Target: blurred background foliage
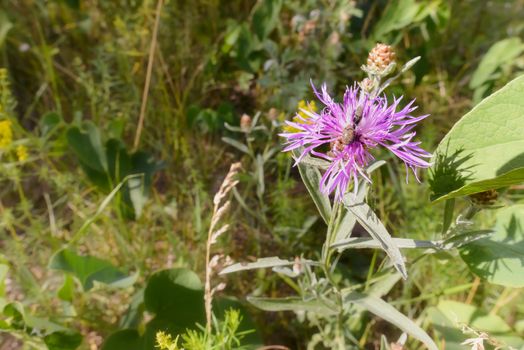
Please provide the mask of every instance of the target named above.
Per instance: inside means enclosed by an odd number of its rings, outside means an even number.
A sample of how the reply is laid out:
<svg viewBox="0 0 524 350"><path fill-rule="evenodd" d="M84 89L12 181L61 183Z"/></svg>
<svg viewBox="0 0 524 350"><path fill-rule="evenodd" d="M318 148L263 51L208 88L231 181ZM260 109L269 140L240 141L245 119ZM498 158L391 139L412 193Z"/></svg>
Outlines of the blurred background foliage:
<svg viewBox="0 0 524 350"><path fill-rule="evenodd" d="M0 151L0 227L2 254L0 261L0 305L6 305L0 327L0 349L33 348L68 349L98 349L109 335L124 328L126 340L152 350L153 329L162 329L158 322L181 327L171 304L162 313L146 299L152 289L176 288L179 274L197 290L204 272L204 251L213 197L231 162L241 159L244 167L229 220L231 228L218 249L236 260L271 255L293 258L298 252L315 254L324 238L317 235L322 225L288 154L281 153L277 134L282 121L294 117L299 101L312 99L310 83L326 82L333 92L364 78L360 68L376 41L394 45L400 64L421 55L414 69L389 90L394 94L417 99L420 114L431 113L419 130L425 148L432 151L454 122L476 103L524 71L524 1L366 0L262 0L258 1L170 0L161 6L158 38L152 38L157 2L150 0L61 0L1 0L0 19L1 120L9 120L10 137ZM394 285L387 297L408 316L419 315L445 297L500 314L520 336L524 333L522 296L495 284L481 283L462 261L445 255L425 258L410 268L410 280ZM440 229L442 206L429 204L428 185L404 182L404 169L390 164L374 174L371 204L388 228L398 236L427 239ZM303 350L311 332L287 313L265 314L248 308L244 316L257 331L256 341ZM228 278L224 295L241 298L257 286L256 295L286 296L293 287L262 271ZM365 283L379 253L361 252L343 260L345 277ZM398 332L373 318L359 324L362 348L375 349L382 333L394 340ZM139 119L151 41L156 40L144 129L138 148L133 143ZM502 201L522 201L522 187L509 188ZM250 133L238 130L242 114L251 115ZM484 214L483 222L493 223L493 215ZM422 315L421 323L428 327L430 320ZM158 287L145 286L149 278Z"/></svg>

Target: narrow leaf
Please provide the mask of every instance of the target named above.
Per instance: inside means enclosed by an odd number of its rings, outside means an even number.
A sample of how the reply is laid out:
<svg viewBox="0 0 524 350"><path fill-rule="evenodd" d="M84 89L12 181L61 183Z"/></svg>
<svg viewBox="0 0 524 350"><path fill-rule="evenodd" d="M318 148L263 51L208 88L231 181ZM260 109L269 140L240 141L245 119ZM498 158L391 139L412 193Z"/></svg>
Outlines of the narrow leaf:
<svg viewBox="0 0 524 350"><path fill-rule="evenodd" d="M250 153L249 150L246 145L242 144L242 143L231 138L225 137L224 138L223 136L222 141L234 147L244 153L248 154Z"/></svg>
<svg viewBox="0 0 524 350"><path fill-rule="evenodd" d="M330 247L343 251L347 249L351 249L382 248L382 243L373 238L361 237L356 237L354 238L349 238L335 243ZM417 240L402 238L392 238L392 242L399 248L406 249L412 249L416 248L423 249L427 249L429 248L439 250L444 248L444 241L441 240L437 241L421 240Z"/></svg>
<svg viewBox="0 0 524 350"><path fill-rule="evenodd" d="M316 167L309 165L298 163L298 167L301 177L317 208L319 212L326 224L328 223L331 215L331 204L328 195L321 193L319 188L320 184L321 176L320 171ZM294 157L299 158L299 151L293 151Z"/></svg>
<svg viewBox="0 0 524 350"><path fill-rule="evenodd" d="M344 301L350 303L354 303L360 306L386 321L395 325L403 331L424 343L430 350L438 350L438 347L425 331L421 328L413 321L397 310L391 305L380 298L362 294L356 292L352 292L344 296Z"/></svg>
<svg viewBox="0 0 524 350"><path fill-rule="evenodd" d="M344 197L344 204L348 210L350 210L355 216L357 220L366 230L371 236L374 239L379 243L381 247L391 259L394 266L400 272L404 279L407 278L407 273L402 254L385 227L376 215L366 203L362 202L358 202L354 194L350 193Z"/></svg>
<svg viewBox="0 0 524 350"><path fill-rule="evenodd" d="M291 266L296 263L294 261L284 260L277 257L269 257L265 258L261 258L254 262L248 263L237 263L229 266L223 269L219 274L222 275L240 271L244 271L248 270L268 268ZM300 260L300 263L305 264L314 265L319 263L309 260Z"/></svg>
<svg viewBox="0 0 524 350"><path fill-rule="evenodd" d="M275 298L253 297L248 295L247 300L256 307L262 310L275 312L280 311L307 311L325 315L331 315L337 313L334 309L327 305L316 299L307 301L297 297Z"/></svg>

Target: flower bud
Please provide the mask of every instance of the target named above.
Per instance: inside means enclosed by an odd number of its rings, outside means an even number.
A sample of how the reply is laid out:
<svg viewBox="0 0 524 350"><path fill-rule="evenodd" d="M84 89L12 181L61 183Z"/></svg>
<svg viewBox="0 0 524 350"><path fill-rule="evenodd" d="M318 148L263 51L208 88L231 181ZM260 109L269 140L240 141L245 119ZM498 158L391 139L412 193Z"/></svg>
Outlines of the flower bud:
<svg viewBox="0 0 524 350"><path fill-rule="evenodd" d="M367 78L365 78L359 84L362 90L368 93L369 93L374 89L375 85L375 84L371 79Z"/></svg>
<svg viewBox="0 0 524 350"><path fill-rule="evenodd" d="M275 108L271 108L268 112L268 118L270 121L274 121L277 120L279 113L277 109Z"/></svg>
<svg viewBox="0 0 524 350"><path fill-rule="evenodd" d="M240 121L240 128L241 128L243 132L249 132L250 129L252 124L252 120L250 116L246 114L243 114Z"/></svg>
<svg viewBox="0 0 524 350"><path fill-rule="evenodd" d="M375 71L378 73L383 73L391 64L395 62L396 55L394 51L391 46L381 43L377 43L373 49L370 52L368 56L367 63L368 69Z"/></svg>

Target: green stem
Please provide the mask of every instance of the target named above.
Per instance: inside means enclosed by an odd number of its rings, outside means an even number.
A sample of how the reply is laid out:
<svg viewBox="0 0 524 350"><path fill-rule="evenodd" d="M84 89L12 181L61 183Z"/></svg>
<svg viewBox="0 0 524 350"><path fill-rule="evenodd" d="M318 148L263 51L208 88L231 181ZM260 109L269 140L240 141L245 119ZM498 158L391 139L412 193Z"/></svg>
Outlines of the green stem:
<svg viewBox="0 0 524 350"><path fill-rule="evenodd" d="M444 236L447 232L451 225L453 217L455 203L455 199L453 198L451 199L446 200L444 210L443 224L442 233Z"/></svg>

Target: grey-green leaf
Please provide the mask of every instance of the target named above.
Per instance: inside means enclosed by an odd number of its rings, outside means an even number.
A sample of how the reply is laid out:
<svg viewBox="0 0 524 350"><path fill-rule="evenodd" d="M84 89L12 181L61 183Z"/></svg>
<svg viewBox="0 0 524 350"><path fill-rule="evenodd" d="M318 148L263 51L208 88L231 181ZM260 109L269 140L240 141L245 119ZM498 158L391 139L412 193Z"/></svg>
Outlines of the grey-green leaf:
<svg viewBox="0 0 524 350"><path fill-rule="evenodd" d="M351 211L347 210L344 213L339 225L335 234L335 243L340 242L350 237L353 229L356 223L356 218ZM369 185L367 181L361 181L358 191L357 196L357 202L362 202L366 197L369 189ZM367 166L366 172L369 174L386 164L386 162L382 160L375 162L368 167Z"/></svg>
<svg viewBox="0 0 524 350"><path fill-rule="evenodd" d="M325 315L331 315L337 313L334 309L328 306L317 299L305 301L297 297L276 298L254 297L251 296L246 299L256 307L265 311L274 311L272 312L281 311L307 311Z"/></svg>
<svg viewBox="0 0 524 350"><path fill-rule="evenodd" d="M238 141L231 138L225 137L223 137L222 140L223 141L228 144L234 147L244 153L248 154L250 153L248 147L242 143Z"/></svg>
<svg viewBox="0 0 524 350"><path fill-rule="evenodd" d="M400 272L403 278L407 278L407 273L403 257L398 247L391 237L387 230L380 220L367 204L361 201L359 202L354 194L350 193L344 197L344 204L346 208L354 214L358 222L363 226L373 239L379 242L381 248L384 250L391 260L396 269Z"/></svg>
<svg viewBox="0 0 524 350"><path fill-rule="evenodd" d="M298 166L301 177L317 208L319 212L326 224L328 223L331 215L331 203L328 195L322 193L319 188L320 184L321 177L320 171L315 167L310 165L302 164L299 161ZM295 158L299 157L299 151L292 151Z"/></svg>
<svg viewBox="0 0 524 350"><path fill-rule="evenodd" d="M437 346L427 333L414 322L407 317L392 306L380 298L355 292L351 292L344 296L344 301L348 303L354 303L360 306L379 317L395 325L403 331L424 343L430 350L438 350Z"/></svg>
<svg viewBox="0 0 524 350"><path fill-rule="evenodd" d="M359 237L349 238L335 243L330 247L342 251L347 249L351 249L382 248L382 243L373 238ZM434 249L438 250L444 248L444 241L415 240L411 239L401 238L392 238L392 240L398 248L409 249L419 248L420 249Z"/></svg>
<svg viewBox="0 0 524 350"><path fill-rule="evenodd" d="M271 268L278 267L291 266L296 263L293 261L286 260L276 257L268 257L266 258L261 258L254 262L248 263L237 263L229 266L223 269L219 274L222 275L231 273L236 272L256 269ZM300 260L300 263L304 263L313 265L318 263L308 260Z"/></svg>

